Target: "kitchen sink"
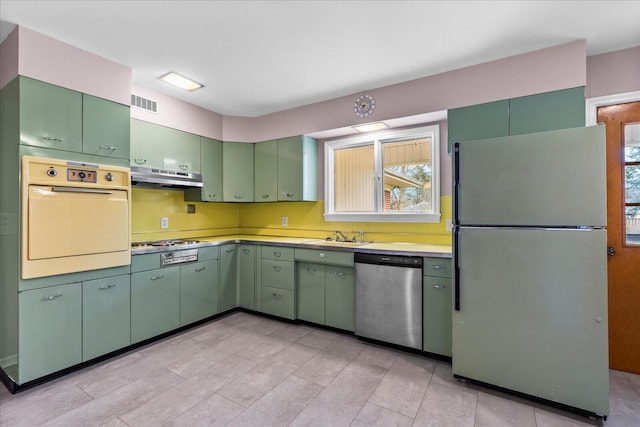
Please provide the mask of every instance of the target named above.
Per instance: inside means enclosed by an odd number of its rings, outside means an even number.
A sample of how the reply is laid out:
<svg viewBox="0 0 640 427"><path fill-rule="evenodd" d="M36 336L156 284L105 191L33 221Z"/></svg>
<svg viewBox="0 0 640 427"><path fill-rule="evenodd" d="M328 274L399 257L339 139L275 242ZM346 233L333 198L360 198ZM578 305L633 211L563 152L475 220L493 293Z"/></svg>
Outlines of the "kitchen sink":
<svg viewBox="0 0 640 427"><path fill-rule="evenodd" d="M362 242L342 241L319 239L317 240L313 240L304 242L303 244L313 245L318 246L323 246L328 247L326 246L337 247L358 247L366 245L372 242Z"/></svg>

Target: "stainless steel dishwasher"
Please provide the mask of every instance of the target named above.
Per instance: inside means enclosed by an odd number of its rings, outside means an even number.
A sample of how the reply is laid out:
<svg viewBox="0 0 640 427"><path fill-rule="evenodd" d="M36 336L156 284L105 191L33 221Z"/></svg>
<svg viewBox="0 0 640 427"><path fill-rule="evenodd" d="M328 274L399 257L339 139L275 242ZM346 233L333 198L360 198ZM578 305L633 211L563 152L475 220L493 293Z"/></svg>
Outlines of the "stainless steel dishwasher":
<svg viewBox="0 0 640 427"><path fill-rule="evenodd" d="M422 350L422 271L423 259L419 257L355 253L354 257L355 265L355 335Z"/></svg>

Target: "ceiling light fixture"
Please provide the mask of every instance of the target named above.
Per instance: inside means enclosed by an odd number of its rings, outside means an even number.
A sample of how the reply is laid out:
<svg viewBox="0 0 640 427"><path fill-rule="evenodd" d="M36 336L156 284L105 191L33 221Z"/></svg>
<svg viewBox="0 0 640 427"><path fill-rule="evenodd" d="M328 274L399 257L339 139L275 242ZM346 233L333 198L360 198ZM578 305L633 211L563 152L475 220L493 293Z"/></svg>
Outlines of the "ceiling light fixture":
<svg viewBox="0 0 640 427"><path fill-rule="evenodd" d="M185 90L190 91L194 91L205 86L196 82L174 72L169 72L169 73L159 78L161 80L167 83Z"/></svg>
<svg viewBox="0 0 640 427"><path fill-rule="evenodd" d="M389 127L383 122L375 122L373 123L369 123L360 125L352 126L351 127L355 130L359 132L371 132L386 129Z"/></svg>

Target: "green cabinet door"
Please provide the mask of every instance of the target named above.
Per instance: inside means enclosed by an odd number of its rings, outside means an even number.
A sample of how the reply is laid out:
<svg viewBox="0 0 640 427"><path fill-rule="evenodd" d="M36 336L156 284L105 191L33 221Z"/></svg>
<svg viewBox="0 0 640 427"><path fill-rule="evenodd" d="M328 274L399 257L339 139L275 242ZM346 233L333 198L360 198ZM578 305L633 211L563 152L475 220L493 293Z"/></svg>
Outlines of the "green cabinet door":
<svg viewBox="0 0 640 427"><path fill-rule="evenodd" d="M159 269L131 274L131 340L133 344L180 327L180 266Z"/></svg>
<svg viewBox="0 0 640 427"><path fill-rule="evenodd" d="M19 323L18 374L20 384L80 363L82 359L82 291L80 282L21 292L18 299Z"/></svg>
<svg viewBox="0 0 640 427"><path fill-rule="evenodd" d="M163 142L163 127L150 123L134 119L131 119L130 126L130 165L158 169L163 169L164 165Z"/></svg>
<svg viewBox="0 0 640 427"><path fill-rule="evenodd" d="M325 266L317 264L299 263L297 266L298 280L297 303L297 318L319 324L325 324Z"/></svg>
<svg viewBox="0 0 640 427"><path fill-rule="evenodd" d="M167 127L162 127L163 141L164 169L172 171L188 173L200 173L200 136Z"/></svg>
<svg viewBox="0 0 640 427"><path fill-rule="evenodd" d="M218 202L222 201L222 142L206 137L200 137L200 172L202 176L203 185L202 189L188 189L184 191L184 201L201 201Z"/></svg>
<svg viewBox="0 0 640 427"><path fill-rule="evenodd" d="M585 126L585 99L583 86L575 88L544 93L511 99L509 106L510 128L510 135L516 135Z"/></svg>
<svg viewBox="0 0 640 427"><path fill-rule="evenodd" d="M254 194L254 144L229 142L223 142L223 200L229 202L252 202Z"/></svg>
<svg viewBox="0 0 640 427"><path fill-rule="evenodd" d="M254 151L255 160L254 177L254 200L257 202L274 202L278 200L278 167L279 163L278 152L278 140L273 140L255 144Z"/></svg>
<svg viewBox="0 0 640 427"><path fill-rule="evenodd" d="M279 317L295 320L295 296L294 291L271 287L269 286L261 286L261 311L268 314Z"/></svg>
<svg viewBox="0 0 640 427"><path fill-rule="evenodd" d="M221 245L220 258L220 280L218 290L218 311L221 312L228 310L237 306L237 262L236 245L234 244Z"/></svg>
<svg viewBox="0 0 640 427"><path fill-rule="evenodd" d="M423 350L429 352L441 355L452 356L452 305L451 278L436 277L430 276L423 276Z"/></svg>
<svg viewBox="0 0 640 427"><path fill-rule="evenodd" d="M211 316L217 313L218 287L218 278L219 276L217 260L210 260L193 263L180 266L180 324L183 326Z"/></svg>
<svg viewBox="0 0 640 427"><path fill-rule="evenodd" d="M313 139L305 135L279 139L278 142L278 158L277 167L278 201L308 201L317 200L317 142Z"/></svg>
<svg viewBox="0 0 640 427"><path fill-rule="evenodd" d="M130 157L130 107L89 95L82 94L82 151L88 154L126 159Z"/></svg>
<svg viewBox="0 0 640 427"><path fill-rule="evenodd" d="M127 346L131 344L130 329L130 275L124 275L107 278L85 281L82 285L82 360L86 361Z"/></svg>
<svg viewBox="0 0 640 427"><path fill-rule="evenodd" d="M509 136L509 100L502 100L493 102L453 109L448 111L448 131L449 153L454 142L458 142L506 136Z"/></svg>
<svg viewBox="0 0 640 427"><path fill-rule="evenodd" d="M238 305L247 309L256 310L256 249L255 245L239 245L237 251L238 299Z"/></svg>
<svg viewBox="0 0 640 427"><path fill-rule="evenodd" d="M326 270L325 311L325 325L349 331L355 331L355 282L354 269L350 268L331 266L326 266Z"/></svg>
<svg viewBox="0 0 640 427"><path fill-rule="evenodd" d="M82 152L82 94L78 92L25 77L20 77L20 143L23 144L63 150L67 151Z"/></svg>

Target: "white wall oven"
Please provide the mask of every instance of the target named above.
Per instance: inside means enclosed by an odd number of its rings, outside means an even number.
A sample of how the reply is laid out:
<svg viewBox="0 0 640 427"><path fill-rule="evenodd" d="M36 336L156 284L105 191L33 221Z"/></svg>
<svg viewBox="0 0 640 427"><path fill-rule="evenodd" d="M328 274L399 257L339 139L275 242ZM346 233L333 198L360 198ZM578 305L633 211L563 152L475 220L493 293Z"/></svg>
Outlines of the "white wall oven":
<svg viewBox="0 0 640 427"><path fill-rule="evenodd" d="M23 156L21 178L22 203L21 224L21 278L26 279L119 266L130 264L130 173L128 168L73 161Z"/></svg>

